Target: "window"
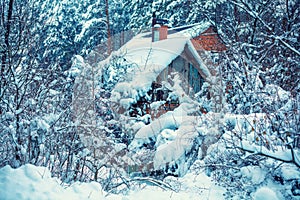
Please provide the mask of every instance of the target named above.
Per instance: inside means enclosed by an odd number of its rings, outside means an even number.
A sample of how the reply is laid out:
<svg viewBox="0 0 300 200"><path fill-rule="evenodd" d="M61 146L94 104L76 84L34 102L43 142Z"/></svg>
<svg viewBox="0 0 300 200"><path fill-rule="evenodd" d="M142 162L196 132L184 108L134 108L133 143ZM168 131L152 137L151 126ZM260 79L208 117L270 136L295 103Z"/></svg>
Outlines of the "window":
<svg viewBox="0 0 300 200"><path fill-rule="evenodd" d="M201 89L202 85L204 81L204 80L198 71L193 65L189 63L189 83L190 87L192 87L195 93L199 92Z"/></svg>

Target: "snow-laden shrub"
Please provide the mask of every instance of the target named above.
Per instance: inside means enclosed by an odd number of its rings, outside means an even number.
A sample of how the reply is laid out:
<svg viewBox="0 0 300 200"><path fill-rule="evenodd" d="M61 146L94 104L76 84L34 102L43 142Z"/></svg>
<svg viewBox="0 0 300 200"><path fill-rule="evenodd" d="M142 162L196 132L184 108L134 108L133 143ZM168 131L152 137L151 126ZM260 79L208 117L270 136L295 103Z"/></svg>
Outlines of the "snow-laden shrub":
<svg viewBox="0 0 300 200"><path fill-rule="evenodd" d="M248 199L249 196L256 197L255 191L264 186L280 192L276 192L275 196L281 199L290 199L298 195L299 163L297 158L298 154L298 147L292 146L294 137L293 135L286 135L284 139L280 139L280 136L276 130L270 128L274 123L279 121L273 115L265 114L254 114L250 115L225 115L223 131L224 133L218 143L210 146L207 151L207 155L204 159L205 164L196 164L191 168L196 169L205 168L207 175L211 176L217 183L227 188L226 198Z"/></svg>
<svg viewBox="0 0 300 200"><path fill-rule="evenodd" d="M191 169L196 172L205 169L206 174L214 180L216 184L226 188L225 199L249 199L249 197L258 198L262 196L261 188L268 188L274 191L274 193L266 194L266 198L271 196L275 196L279 199L293 199L297 191L295 181L290 180L288 181L284 179L289 178L293 172L296 180L299 173L299 169L292 167L294 169L286 173L286 172L291 169L291 165L286 165L272 159L232 149L226 149L224 141L219 141L219 142L211 146L203 162L196 161L196 162Z"/></svg>

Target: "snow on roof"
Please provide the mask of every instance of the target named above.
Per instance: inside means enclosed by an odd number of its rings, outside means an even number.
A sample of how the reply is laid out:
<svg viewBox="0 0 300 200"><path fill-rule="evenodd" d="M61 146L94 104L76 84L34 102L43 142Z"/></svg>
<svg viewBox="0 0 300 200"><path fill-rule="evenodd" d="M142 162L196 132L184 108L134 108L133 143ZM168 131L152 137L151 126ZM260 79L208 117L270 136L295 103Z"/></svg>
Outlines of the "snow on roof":
<svg viewBox="0 0 300 200"><path fill-rule="evenodd" d="M141 69L149 71L153 70L152 66L156 67L159 65L164 68L170 64L172 60L174 60L177 56L181 54L184 49L186 43L188 39L185 37L171 37L167 39L155 42L151 42L151 38L136 37L127 44L120 49L120 51L125 52L125 60L135 63L141 67Z"/></svg>
<svg viewBox="0 0 300 200"><path fill-rule="evenodd" d="M187 46L198 63L203 73L206 77L210 77L210 73L208 69L204 64L190 41L190 39L198 35L211 25L208 23L199 23L197 24L174 28L169 31L168 38L156 42L152 42L152 38L149 36L149 32L140 34L136 36L122 47L115 54L125 55L124 57L128 63L129 62L136 64L138 68L133 72L135 73L131 81L120 83L118 83L112 93L112 100L116 102L120 102L124 108L128 108L132 103L136 102L136 99L146 93L150 89L152 82L156 80L156 78L174 59L181 55L185 48Z"/></svg>
<svg viewBox="0 0 300 200"><path fill-rule="evenodd" d="M189 25L182 26L174 28L169 29L168 33L170 34L174 33L178 33L190 38L191 39L198 36L212 25L210 22L199 22L201 23L197 23Z"/></svg>

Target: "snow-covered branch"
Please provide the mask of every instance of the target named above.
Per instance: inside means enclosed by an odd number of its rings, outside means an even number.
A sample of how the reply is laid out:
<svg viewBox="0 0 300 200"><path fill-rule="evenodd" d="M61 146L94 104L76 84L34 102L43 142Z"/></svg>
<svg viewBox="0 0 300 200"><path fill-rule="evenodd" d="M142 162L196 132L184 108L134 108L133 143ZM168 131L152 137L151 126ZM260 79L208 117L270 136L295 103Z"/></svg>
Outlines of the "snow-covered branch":
<svg viewBox="0 0 300 200"><path fill-rule="evenodd" d="M231 2L235 5L239 7L248 13L248 14L254 18L259 20L264 26L264 27L268 29L268 31L269 31L275 35L269 37L279 40L282 44L293 52L300 56L300 52L295 48L293 47L282 39L282 37L276 35L274 32L273 28L270 27L259 15L259 14L254 11L250 10L250 8L245 2L239 3L235 1L231 0Z"/></svg>
<svg viewBox="0 0 300 200"><path fill-rule="evenodd" d="M271 151L266 148L262 146L262 147L251 144L247 142L242 142L240 146L237 145L236 148L240 149L247 152L251 153L255 155L259 155L274 159L283 162L288 163L292 163L296 165L296 166L300 168L300 164L299 159L297 153L299 153L299 152L292 148L280 151Z"/></svg>

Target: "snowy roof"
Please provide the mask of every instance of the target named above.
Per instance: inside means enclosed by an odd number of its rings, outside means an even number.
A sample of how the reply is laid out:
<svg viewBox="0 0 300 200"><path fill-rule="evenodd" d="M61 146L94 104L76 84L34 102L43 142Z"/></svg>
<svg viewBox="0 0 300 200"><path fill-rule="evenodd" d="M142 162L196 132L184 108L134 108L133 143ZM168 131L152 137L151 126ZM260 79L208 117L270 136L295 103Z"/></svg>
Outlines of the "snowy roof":
<svg viewBox="0 0 300 200"><path fill-rule="evenodd" d="M174 59L181 55L186 46L196 61L199 65L202 72L205 76L204 78L210 77L211 75L208 69L204 64L190 40L206 30L211 24L205 22L181 27L173 28L168 31L168 38L156 42L152 42L151 34L149 32L140 34L136 36L112 55L125 55L124 57L128 62L137 64L138 69L134 71L134 76L130 82L125 82L117 84L113 92L126 93L128 98L124 103L128 105L134 102L135 99L145 93L150 89L152 82L156 80L156 78ZM120 99L120 95L115 95L115 101L119 102Z"/></svg>
<svg viewBox="0 0 300 200"><path fill-rule="evenodd" d="M184 35L187 37L189 37L191 39L198 36L212 25L210 22L200 22L202 23L197 23L189 25L182 26L169 29L168 34L172 34L177 33Z"/></svg>
<svg viewBox="0 0 300 200"><path fill-rule="evenodd" d="M190 39L197 36L210 26L210 23L192 24L194 25L183 26L171 29L168 32L168 38L164 40L153 42L151 37L149 37L149 33L140 34L135 37L123 46L118 52L122 52L125 53L125 59L130 62L136 63L143 70L151 71L153 70L158 71L167 66L178 56L183 52L185 45L189 45ZM191 46L189 49L193 48Z"/></svg>

